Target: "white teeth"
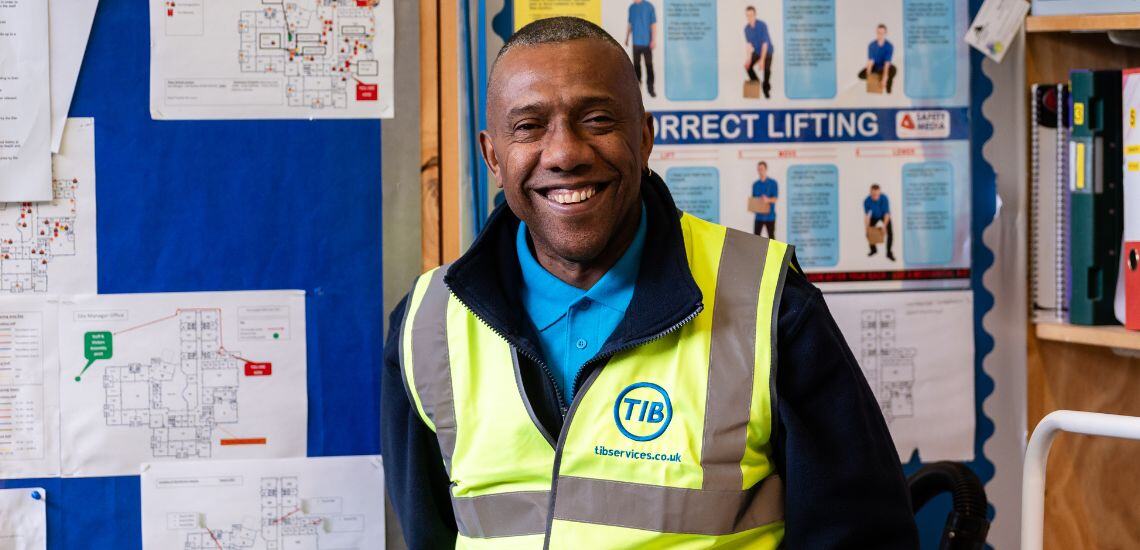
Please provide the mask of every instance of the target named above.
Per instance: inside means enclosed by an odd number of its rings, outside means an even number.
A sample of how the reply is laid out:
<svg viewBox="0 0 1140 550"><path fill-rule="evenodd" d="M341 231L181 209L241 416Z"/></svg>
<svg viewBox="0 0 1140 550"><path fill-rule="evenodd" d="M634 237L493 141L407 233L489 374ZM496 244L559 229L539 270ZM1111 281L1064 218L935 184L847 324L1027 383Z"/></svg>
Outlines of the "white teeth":
<svg viewBox="0 0 1140 550"><path fill-rule="evenodd" d="M549 198L561 204L574 204L586 201L596 194L596 189L592 186L581 190L559 192L548 194Z"/></svg>

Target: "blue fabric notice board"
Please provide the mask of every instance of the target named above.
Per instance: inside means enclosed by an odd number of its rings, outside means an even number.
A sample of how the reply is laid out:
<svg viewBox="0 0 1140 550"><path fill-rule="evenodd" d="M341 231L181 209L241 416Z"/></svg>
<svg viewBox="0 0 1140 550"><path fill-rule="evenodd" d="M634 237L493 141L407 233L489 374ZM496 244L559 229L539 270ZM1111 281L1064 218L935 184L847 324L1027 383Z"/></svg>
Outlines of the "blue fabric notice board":
<svg viewBox="0 0 1140 550"><path fill-rule="evenodd" d="M147 0L100 0L70 115L95 118L99 293L298 289L306 291L308 354L308 455L313 456L375 454L379 452L379 377L382 345L381 212L380 121L225 121L158 122L149 116L149 28ZM138 477L0 481L0 488L45 487L48 497L48 548L53 550L142 548Z"/></svg>

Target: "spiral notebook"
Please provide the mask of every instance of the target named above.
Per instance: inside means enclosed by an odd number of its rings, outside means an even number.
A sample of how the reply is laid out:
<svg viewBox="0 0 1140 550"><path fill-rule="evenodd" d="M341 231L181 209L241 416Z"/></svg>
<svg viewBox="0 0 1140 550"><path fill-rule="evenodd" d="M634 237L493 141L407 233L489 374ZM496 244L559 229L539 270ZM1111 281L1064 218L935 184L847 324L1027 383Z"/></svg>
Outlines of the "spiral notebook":
<svg viewBox="0 0 1140 550"><path fill-rule="evenodd" d="M1068 235L1068 179L1067 162L1069 117L1066 111L1069 100L1068 86L1063 84L1036 84L1032 86L1031 105L1032 120L1031 139L1031 234L1030 253L1031 307L1034 322L1058 322L1066 320L1069 288Z"/></svg>

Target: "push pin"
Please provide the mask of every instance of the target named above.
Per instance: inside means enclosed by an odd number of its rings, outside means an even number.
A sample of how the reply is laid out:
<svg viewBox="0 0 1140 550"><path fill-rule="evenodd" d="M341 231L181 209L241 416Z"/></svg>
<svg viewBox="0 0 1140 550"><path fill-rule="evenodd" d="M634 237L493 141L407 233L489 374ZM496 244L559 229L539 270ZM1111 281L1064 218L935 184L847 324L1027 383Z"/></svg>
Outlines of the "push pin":
<svg viewBox="0 0 1140 550"><path fill-rule="evenodd" d="M30 495L32 499L37 500L42 500L43 496L40 491L36 490L33 490Z"/></svg>

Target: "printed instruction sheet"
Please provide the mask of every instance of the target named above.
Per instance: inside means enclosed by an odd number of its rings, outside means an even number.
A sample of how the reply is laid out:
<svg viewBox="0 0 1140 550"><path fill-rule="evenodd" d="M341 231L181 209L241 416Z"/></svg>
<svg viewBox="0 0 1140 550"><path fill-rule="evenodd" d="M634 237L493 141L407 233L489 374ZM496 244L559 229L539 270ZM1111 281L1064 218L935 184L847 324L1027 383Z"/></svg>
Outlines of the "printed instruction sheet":
<svg viewBox="0 0 1140 550"><path fill-rule="evenodd" d="M95 293L97 288L94 118L74 118L68 120L60 153L52 156L53 174L52 182L53 200L42 202L0 203L0 296L11 294L66 294Z"/></svg>
<svg viewBox="0 0 1140 550"><path fill-rule="evenodd" d="M383 466L379 456L338 457L205 462L159 463L144 465L141 478L143 550L238 550L382 550L385 546Z"/></svg>
<svg viewBox="0 0 1140 550"><path fill-rule="evenodd" d="M52 153L59 153L64 131L79 72L81 67L98 3L98 0L49 0L50 52L51 126Z"/></svg>
<svg viewBox="0 0 1140 550"><path fill-rule="evenodd" d="M49 47L48 6L44 0L0 0L0 202L39 201L52 200L51 170L51 104L49 91Z"/></svg>
<svg viewBox="0 0 1140 550"><path fill-rule="evenodd" d="M46 491L41 488L21 488L19 489L0 489L0 526L0 550L46 550Z"/></svg>
<svg viewBox="0 0 1140 550"><path fill-rule="evenodd" d="M974 459L975 409L973 314L972 292L968 291L929 291L838 294L827 294L825 299L879 403L902 461L907 463L916 449L923 462L946 460L966 461Z"/></svg>
<svg viewBox="0 0 1140 550"><path fill-rule="evenodd" d="M42 296L0 296L0 479L47 477L59 476L60 471L58 365L58 302L53 298ZM0 540L0 549L6 548Z"/></svg>
<svg viewBox="0 0 1140 550"><path fill-rule="evenodd" d="M141 463L168 460L304 457L307 447L307 416L305 299L303 291L237 292L93 295L65 298L60 304L60 385L64 476L138 475Z"/></svg>
<svg viewBox="0 0 1140 550"><path fill-rule="evenodd" d="M393 2L373 0L229 0L222 2L149 0L151 30L151 112L153 119L296 119L389 118L393 116Z"/></svg>

